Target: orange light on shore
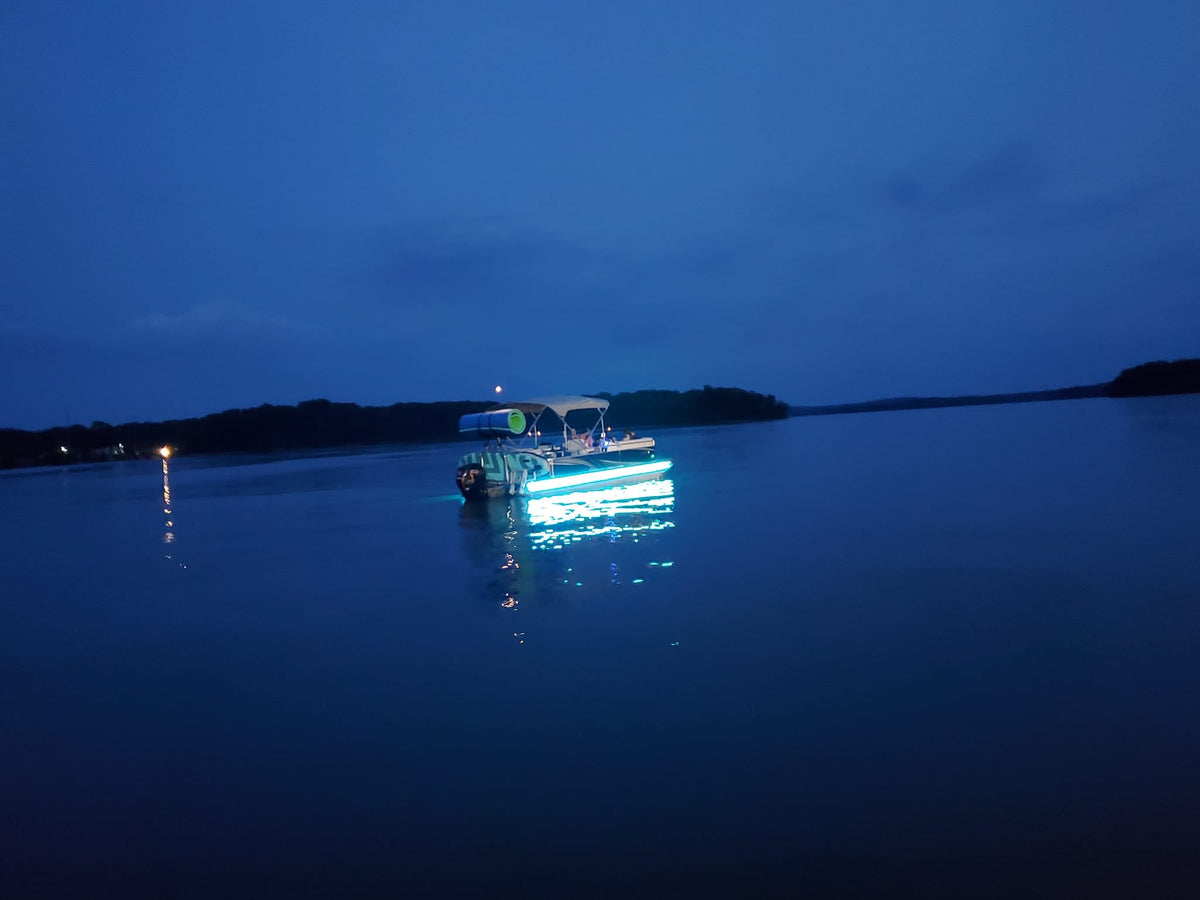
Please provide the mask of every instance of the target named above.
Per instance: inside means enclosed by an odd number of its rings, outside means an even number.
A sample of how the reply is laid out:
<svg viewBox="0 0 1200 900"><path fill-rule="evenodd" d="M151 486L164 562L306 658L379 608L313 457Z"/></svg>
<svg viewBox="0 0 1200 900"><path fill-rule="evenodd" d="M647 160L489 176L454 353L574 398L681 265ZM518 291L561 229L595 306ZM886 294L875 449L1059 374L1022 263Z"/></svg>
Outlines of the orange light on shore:
<svg viewBox="0 0 1200 900"><path fill-rule="evenodd" d="M171 455L171 448L168 446L164 446L158 451L163 459L168 459Z"/></svg>

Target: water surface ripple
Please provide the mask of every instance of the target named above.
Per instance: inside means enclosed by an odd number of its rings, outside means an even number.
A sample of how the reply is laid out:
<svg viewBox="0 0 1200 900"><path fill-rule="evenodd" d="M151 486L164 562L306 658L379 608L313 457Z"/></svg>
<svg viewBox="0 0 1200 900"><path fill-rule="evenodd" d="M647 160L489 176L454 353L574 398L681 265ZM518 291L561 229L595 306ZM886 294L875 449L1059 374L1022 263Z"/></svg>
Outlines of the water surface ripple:
<svg viewBox="0 0 1200 900"><path fill-rule="evenodd" d="M1200 883L1200 668L1195 651L1200 633L1200 398L1083 401L826 417L659 434L661 452L677 460L670 479L591 495L464 508L452 491L457 445L305 457L177 458L0 474L0 722L0 892L5 896L695 896L699 895L1162 896Z"/></svg>

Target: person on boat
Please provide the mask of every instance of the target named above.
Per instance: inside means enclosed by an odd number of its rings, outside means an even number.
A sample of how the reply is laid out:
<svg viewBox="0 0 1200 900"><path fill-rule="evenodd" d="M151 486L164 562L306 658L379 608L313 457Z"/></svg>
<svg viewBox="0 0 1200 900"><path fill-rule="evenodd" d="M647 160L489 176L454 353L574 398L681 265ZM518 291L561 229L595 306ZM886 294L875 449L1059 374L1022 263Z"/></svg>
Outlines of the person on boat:
<svg viewBox="0 0 1200 900"><path fill-rule="evenodd" d="M585 447L589 449L593 448L593 436L590 430L583 435L582 439Z"/></svg>

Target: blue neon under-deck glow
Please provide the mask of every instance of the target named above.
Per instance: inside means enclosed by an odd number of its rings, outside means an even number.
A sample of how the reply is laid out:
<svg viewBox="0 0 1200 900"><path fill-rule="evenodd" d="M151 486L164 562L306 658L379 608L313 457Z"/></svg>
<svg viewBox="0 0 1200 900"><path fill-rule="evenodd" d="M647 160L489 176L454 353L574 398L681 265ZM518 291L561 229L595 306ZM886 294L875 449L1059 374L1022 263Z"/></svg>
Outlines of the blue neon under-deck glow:
<svg viewBox="0 0 1200 900"><path fill-rule="evenodd" d="M539 479L526 483L526 490L532 494L619 479L663 472L672 466L672 460L659 460L653 462L594 470L576 474Z"/></svg>

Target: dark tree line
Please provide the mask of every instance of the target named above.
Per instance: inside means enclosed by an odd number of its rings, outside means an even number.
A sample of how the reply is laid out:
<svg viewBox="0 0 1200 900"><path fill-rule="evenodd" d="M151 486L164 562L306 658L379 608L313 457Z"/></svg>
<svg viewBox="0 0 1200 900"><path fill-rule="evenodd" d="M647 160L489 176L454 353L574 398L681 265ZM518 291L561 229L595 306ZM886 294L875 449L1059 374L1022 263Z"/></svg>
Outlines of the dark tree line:
<svg viewBox="0 0 1200 900"><path fill-rule="evenodd" d="M788 405L771 396L735 388L715 388L707 385L702 389L683 392L664 390L645 390L620 394L598 393L594 395L610 401L610 411L606 416L614 426L645 428L659 426L700 425L785 418L788 414Z"/></svg>
<svg viewBox="0 0 1200 900"><path fill-rule="evenodd" d="M1123 370L1109 385L1109 396L1120 397L1157 395L1188 393L1200 393L1200 359L1185 359L1172 362L1162 361L1151 362Z"/></svg>
<svg viewBox="0 0 1200 900"><path fill-rule="evenodd" d="M1113 381L1096 384L1040 391L983 395L965 395L945 397L896 397L857 403L814 406L796 406L791 408L791 414L801 416L900 410L1106 397L1130 397L1175 394L1200 393L1200 359L1186 359L1172 362L1156 361L1123 370Z"/></svg>
<svg viewBox="0 0 1200 900"><path fill-rule="evenodd" d="M263 405L255 408L226 410L199 418L114 425L102 422L49 429L36 432L0 428L0 468L155 456L163 445L182 453L263 452L340 446L450 440L457 437L460 416L496 407L497 403L482 401L448 401L428 403L399 403L384 407L368 407L319 399L292 406ZM772 397L736 389L707 387L701 391L642 391L617 395L599 394L612 402L622 426L709 424L786 416L787 408Z"/></svg>
<svg viewBox="0 0 1200 900"><path fill-rule="evenodd" d="M0 466L5 467L154 456L163 445L184 453L258 452L397 442L443 440L455 437L460 416L486 409L492 404L480 401L400 403L385 407L366 407L320 399L305 401L295 406L263 405L255 408L227 410L202 417L160 422L138 422L114 426L95 421L90 429L80 425L36 432L0 429Z"/></svg>
<svg viewBox="0 0 1200 900"><path fill-rule="evenodd" d="M255 408L228 410L199 418L114 425L102 422L36 431L0 429L0 468L155 456L163 445L184 453L262 452L343 446L455 439L460 416L496 407L488 401L447 401L428 403L399 403L384 407L367 407L317 398L292 406L263 405ZM740 389L705 386L701 391L645 390L620 394L596 393L610 402L609 423L616 427L645 428L660 426L702 425L781 418L789 415L789 407L774 397ZM808 414L1059 399L1090 396L1126 397L1200 392L1200 358L1170 362L1156 361L1126 369L1109 383L1031 393L947 398L899 398L833 407L801 407L791 412Z"/></svg>

